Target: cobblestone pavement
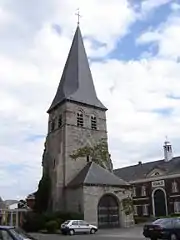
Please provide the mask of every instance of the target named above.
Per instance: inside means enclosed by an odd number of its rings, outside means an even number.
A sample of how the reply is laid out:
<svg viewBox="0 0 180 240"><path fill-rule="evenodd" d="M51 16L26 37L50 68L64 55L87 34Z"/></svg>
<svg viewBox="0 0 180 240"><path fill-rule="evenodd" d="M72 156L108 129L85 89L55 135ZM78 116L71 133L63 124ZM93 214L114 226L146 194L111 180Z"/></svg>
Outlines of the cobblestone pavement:
<svg viewBox="0 0 180 240"><path fill-rule="evenodd" d="M32 236L36 237L37 240L70 240L68 239L75 240L91 240L89 239L95 240L99 240L103 239L110 240L112 239L117 240L115 239L124 240L145 240L145 239L142 234L142 226L137 226L133 228L123 229L104 230L100 230L94 235L88 235L90 234L82 235L68 236L64 236L60 234L52 234L54 235L48 234L32 234Z"/></svg>

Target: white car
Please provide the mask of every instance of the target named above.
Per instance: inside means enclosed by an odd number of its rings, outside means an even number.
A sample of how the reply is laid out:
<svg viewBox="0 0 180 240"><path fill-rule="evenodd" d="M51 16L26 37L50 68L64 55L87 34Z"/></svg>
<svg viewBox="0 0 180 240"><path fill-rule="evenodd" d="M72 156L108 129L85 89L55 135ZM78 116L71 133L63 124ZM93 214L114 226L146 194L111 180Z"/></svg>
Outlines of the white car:
<svg viewBox="0 0 180 240"><path fill-rule="evenodd" d="M95 234L97 231L99 229L95 226L90 224L83 220L68 220L61 225L61 230L62 234L66 234L73 235L76 233L86 233Z"/></svg>

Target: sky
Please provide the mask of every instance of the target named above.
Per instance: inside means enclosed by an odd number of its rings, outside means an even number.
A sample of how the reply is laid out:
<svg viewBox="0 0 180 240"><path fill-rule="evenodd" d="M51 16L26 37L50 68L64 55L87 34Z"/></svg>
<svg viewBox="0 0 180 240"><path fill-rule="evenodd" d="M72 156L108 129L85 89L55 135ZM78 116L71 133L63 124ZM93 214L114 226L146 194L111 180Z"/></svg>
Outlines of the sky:
<svg viewBox="0 0 180 240"><path fill-rule="evenodd" d="M172 144L174 157L180 155L180 49L179 45L180 39L180 0L103 0L37 0L26 1L22 0L0 0L0 124L1 128L0 135L0 194L3 199L19 199L24 198L30 193L36 190L42 171L41 165L45 139L47 132L48 115L46 112L52 101L56 91L72 40L77 24L76 10L80 7L80 25L98 97L108 109L107 114L107 121L109 148L114 166L116 168L138 163L163 159L163 144L166 135Z"/></svg>

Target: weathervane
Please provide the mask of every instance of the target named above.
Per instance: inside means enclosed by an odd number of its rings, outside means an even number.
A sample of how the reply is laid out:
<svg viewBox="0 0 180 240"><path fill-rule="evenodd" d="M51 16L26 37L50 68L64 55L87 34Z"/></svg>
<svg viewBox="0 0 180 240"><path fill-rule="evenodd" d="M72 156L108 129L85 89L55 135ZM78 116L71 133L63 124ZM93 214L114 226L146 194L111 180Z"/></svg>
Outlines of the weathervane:
<svg viewBox="0 0 180 240"><path fill-rule="evenodd" d="M75 15L77 15L78 19L77 24L79 27L80 21L80 16L81 18L80 12L78 7L77 12Z"/></svg>

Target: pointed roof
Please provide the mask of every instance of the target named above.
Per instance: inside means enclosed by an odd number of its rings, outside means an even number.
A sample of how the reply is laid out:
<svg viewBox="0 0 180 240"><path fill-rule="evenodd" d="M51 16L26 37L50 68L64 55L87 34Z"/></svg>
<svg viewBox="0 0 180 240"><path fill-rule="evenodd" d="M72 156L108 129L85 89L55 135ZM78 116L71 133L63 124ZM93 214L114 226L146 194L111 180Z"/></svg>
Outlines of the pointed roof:
<svg viewBox="0 0 180 240"><path fill-rule="evenodd" d="M99 108L103 110L108 110L100 101L97 97L91 73L89 66L88 59L85 50L81 33L79 26L78 26L75 33L72 44L63 72L55 97L48 111L48 113L57 106L61 103L66 100L77 102Z"/></svg>
<svg viewBox="0 0 180 240"><path fill-rule="evenodd" d="M100 166L94 162L89 162L79 173L68 185L68 187L76 187L82 185L97 185L116 186L122 186L126 187L130 186L128 183L118 177L117 176L106 169Z"/></svg>

